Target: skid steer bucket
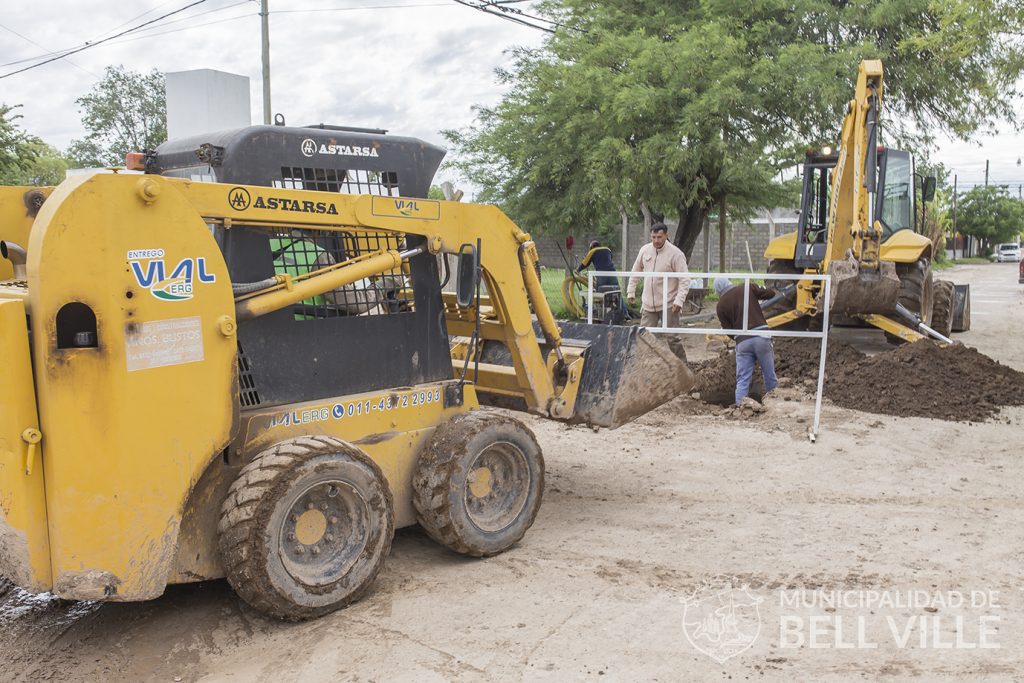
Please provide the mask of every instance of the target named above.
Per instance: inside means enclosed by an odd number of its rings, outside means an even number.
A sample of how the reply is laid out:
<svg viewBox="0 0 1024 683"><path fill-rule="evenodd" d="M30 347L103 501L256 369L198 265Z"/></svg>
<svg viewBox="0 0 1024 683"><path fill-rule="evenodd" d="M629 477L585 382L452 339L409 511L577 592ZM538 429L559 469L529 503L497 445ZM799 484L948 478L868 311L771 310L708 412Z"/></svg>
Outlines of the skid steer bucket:
<svg viewBox="0 0 1024 683"><path fill-rule="evenodd" d="M952 324L951 329L954 332L960 332L969 331L971 326L970 293L970 284L959 284L954 286L954 307Z"/></svg>
<svg viewBox="0 0 1024 683"><path fill-rule="evenodd" d="M686 364L675 355L664 341L644 329L633 326L592 325L582 323L559 322L564 350L580 353L585 360L574 412L569 421L614 429L692 389L694 378ZM511 356L503 343L487 342L480 361L511 366ZM516 408L500 398L482 394L482 399L489 403ZM545 356L549 350L546 345L542 345Z"/></svg>
<svg viewBox="0 0 1024 683"><path fill-rule="evenodd" d="M889 261L881 261L878 271L862 270L859 264L851 255L844 259L832 261L828 271L832 278L830 307L832 311L851 315L860 313L889 314L895 312L900 290L900 282L893 263Z"/></svg>

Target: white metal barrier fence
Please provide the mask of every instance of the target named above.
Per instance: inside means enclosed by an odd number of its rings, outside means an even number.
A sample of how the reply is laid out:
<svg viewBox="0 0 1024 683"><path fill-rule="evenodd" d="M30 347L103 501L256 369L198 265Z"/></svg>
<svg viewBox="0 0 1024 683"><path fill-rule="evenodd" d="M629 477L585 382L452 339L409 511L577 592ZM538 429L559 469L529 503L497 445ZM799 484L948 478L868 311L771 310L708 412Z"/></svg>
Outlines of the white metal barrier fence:
<svg viewBox="0 0 1024 683"><path fill-rule="evenodd" d="M587 305L588 324L593 322L594 277L635 277L643 279L646 290L650 280L656 278L662 280L661 326L647 328L650 332L672 334L720 334L767 337L785 337L812 338L820 340L820 355L815 397L814 419L809 434L812 441L816 440L819 430L821 405L827 349L827 332L829 328L829 311L826 305L823 310L822 331L801 331L769 329L752 330L747 328L750 302L750 291L749 284L751 280L794 280L797 276L801 280L824 281L824 301L830 301L831 280L829 275L806 275L759 273L709 273L705 272L667 273L612 271L598 271L588 270ZM742 329L730 329L699 327L668 327L669 302L668 297L668 282L670 278L691 280L699 278L710 284L716 277L725 277L731 281L742 280L744 289L743 324Z"/></svg>

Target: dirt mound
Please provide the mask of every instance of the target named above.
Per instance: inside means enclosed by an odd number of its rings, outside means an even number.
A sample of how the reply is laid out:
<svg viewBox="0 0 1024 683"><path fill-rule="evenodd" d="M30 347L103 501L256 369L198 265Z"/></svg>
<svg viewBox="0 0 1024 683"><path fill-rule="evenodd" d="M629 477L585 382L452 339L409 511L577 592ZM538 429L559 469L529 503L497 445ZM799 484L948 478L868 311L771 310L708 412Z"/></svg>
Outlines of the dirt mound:
<svg viewBox="0 0 1024 683"><path fill-rule="evenodd" d="M727 406L734 403L736 377L734 352L724 349L717 358L696 363L691 366L695 376L694 390L698 392L702 401L721 406ZM764 384L759 366L753 376L749 393L754 398L759 400L764 393Z"/></svg>
<svg viewBox="0 0 1024 683"><path fill-rule="evenodd" d="M958 344L945 347L926 341L901 346L888 352L869 357L832 375L827 374L825 395L841 406L885 414L930 417L953 421L982 421L995 415L1003 406L1024 405L1024 374L1001 364L974 349Z"/></svg>
<svg viewBox="0 0 1024 683"><path fill-rule="evenodd" d="M903 345L893 350L868 357L848 344L830 338L826 363L825 396L838 405L867 412L892 415L929 417L952 421L982 421L994 416L1003 406L1024 405L1024 374L1001 364L974 349L962 345L942 346L926 341ZM776 368L778 376L798 383L816 379L819 359L817 339L780 339L775 342ZM735 379L735 360L733 352L724 352L719 357L696 368L697 386L703 401L720 404L731 400Z"/></svg>
<svg viewBox="0 0 1024 683"><path fill-rule="evenodd" d="M817 380L820 356L820 341L812 338L779 338L773 341L776 358L776 373L781 377L787 377L794 381ZM846 342L830 337L826 351L826 378L830 378L844 369L855 365L866 358L864 354Z"/></svg>

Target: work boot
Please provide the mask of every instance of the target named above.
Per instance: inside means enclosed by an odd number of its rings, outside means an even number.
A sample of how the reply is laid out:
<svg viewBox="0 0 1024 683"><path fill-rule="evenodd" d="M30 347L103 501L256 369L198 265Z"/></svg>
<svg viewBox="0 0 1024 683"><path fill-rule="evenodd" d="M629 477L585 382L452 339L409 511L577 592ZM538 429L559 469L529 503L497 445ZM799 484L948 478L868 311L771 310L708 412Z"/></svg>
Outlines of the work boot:
<svg viewBox="0 0 1024 683"><path fill-rule="evenodd" d="M763 404L758 402L749 396L745 396L742 400L739 405L740 410L748 409L754 413L760 413L764 411L765 407Z"/></svg>

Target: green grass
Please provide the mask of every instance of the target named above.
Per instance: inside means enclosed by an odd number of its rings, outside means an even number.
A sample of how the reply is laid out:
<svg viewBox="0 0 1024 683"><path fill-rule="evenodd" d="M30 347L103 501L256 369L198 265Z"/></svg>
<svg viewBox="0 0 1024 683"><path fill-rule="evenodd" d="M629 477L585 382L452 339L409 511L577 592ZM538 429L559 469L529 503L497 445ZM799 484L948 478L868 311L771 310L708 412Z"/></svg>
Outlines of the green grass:
<svg viewBox="0 0 1024 683"><path fill-rule="evenodd" d="M970 257L951 260L944 260L940 262L933 263L933 270L944 270L960 264L987 264L993 262L989 259L984 257Z"/></svg>
<svg viewBox="0 0 1024 683"><path fill-rule="evenodd" d="M563 319L570 318L571 316L563 300L561 289L565 276L564 271L560 269L541 268L541 282L548 304L556 318Z"/></svg>
<svg viewBox="0 0 1024 683"><path fill-rule="evenodd" d="M565 269L541 268L541 282L548 304L557 319L575 319L564 302L561 289L565 276ZM637 289L637 295L638 301L642 293L643 285L642 280ZM625 285L624 278L620 278L623 289L623 296L625 296ZM579 297L582 290L576 290L576 296ZM639 307L634 307L634 311L638 311Z"/></svg>

